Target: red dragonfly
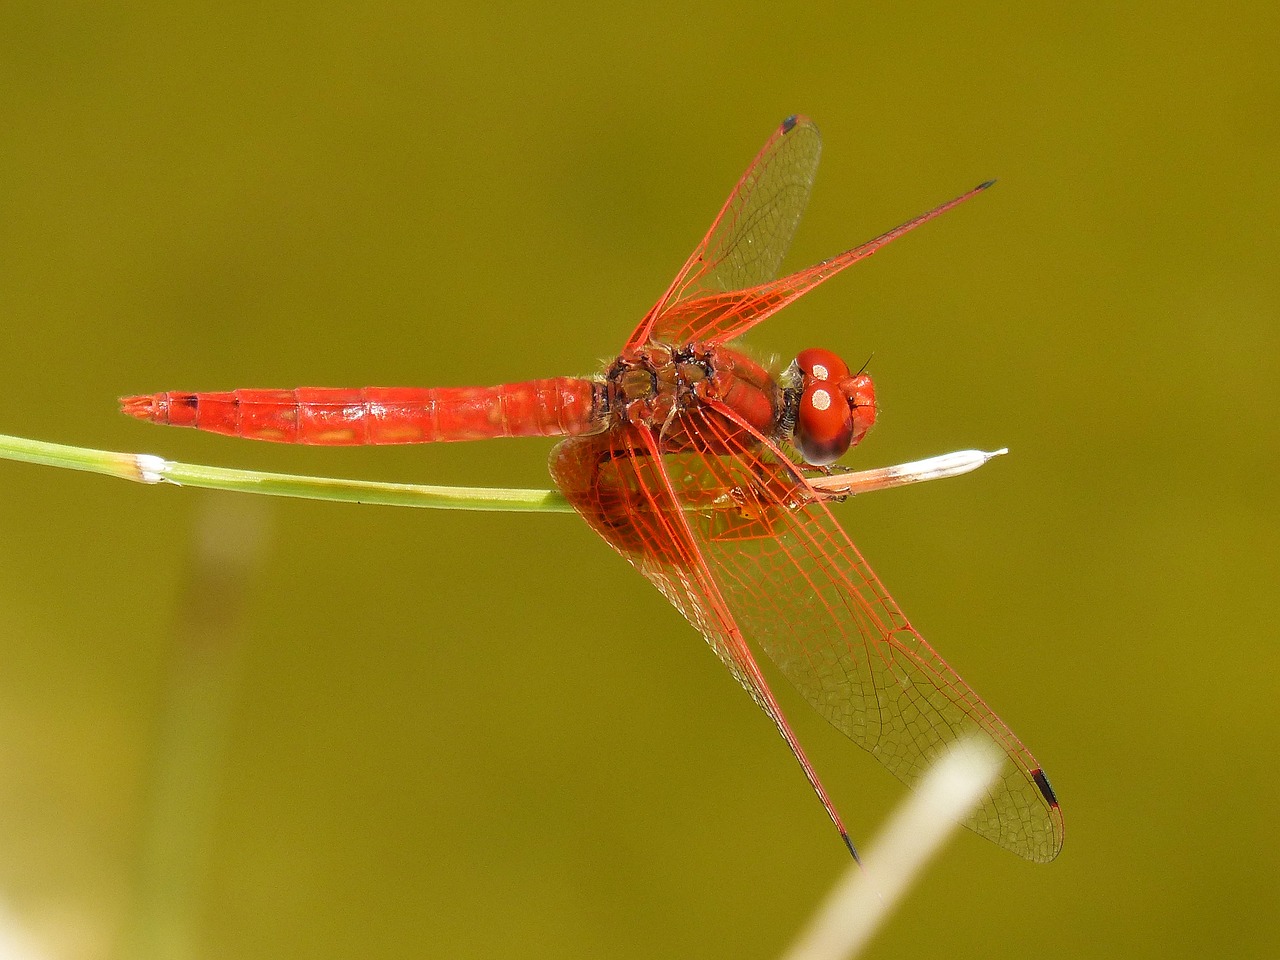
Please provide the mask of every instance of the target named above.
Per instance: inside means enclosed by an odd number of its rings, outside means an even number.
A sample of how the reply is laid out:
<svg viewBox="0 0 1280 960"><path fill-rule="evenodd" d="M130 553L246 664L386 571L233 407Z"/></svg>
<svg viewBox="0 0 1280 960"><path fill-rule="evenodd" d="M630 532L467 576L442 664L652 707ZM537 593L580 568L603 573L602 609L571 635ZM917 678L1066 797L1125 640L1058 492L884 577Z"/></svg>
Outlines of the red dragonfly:
<svg viewBox="0 0 1280 960"><path fill-rule="evenodd" d="M511 436L565 436L550 455L550 471L561 492L598 534L648 578L697 630L780 731L849 849L858 857L844 824L767 683L750 644L762 649L821 715L911 786L943 748L966 734L983 733L1005 752L1009 764L966 825L1028 860L1049 861L1060 851L1064 830L1059 804L1039 764L1013 733L915 630L833 517L831 465L864 436L877 417L872 379L824 349L806 349L782 370L771 370L731 344L746 331L837 273L987 188L988 182L839 256L779 279L776 275L809 197L822 145L813 122L798 115L782 122L744 173L705 236L611 364L598 377L544 379L484 388L312 388L193 393L170 392L122 398L123 411L144 420L269 441L327 445L445 442Z"/></svg>

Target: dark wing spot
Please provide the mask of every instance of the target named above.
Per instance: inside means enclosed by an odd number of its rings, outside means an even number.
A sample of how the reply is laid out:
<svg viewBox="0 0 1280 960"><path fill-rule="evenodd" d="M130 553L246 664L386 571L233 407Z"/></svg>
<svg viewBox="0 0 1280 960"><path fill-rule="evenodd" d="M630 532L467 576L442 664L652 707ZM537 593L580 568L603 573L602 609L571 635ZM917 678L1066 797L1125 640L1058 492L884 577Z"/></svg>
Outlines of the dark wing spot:
<svg viewBox="0 0 1280 960"><path fill-rule="evenodd" d="M796 124L798 119L797 115L791 115L784 119L781 125L781 130L784 135L789 132Z"/></svg>
<svg viewBox="0 0 1280 960"><path fill-rule="evenodd" d="M1032 778L1047 802L1054 807L1058 807L1058 801L1054 792L1047 778L1042 769L1038 768L1031 772Z"/></svg>

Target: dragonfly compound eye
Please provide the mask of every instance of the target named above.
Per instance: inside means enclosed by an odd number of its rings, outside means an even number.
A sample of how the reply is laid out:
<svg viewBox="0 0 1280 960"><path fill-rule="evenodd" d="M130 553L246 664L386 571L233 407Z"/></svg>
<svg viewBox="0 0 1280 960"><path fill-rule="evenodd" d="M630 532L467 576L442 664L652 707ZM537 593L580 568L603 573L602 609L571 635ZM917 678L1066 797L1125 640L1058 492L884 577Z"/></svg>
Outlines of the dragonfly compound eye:
<svg viewBox="0 0 1280 960"><path fill-rule="evenodd" d="M855 418L846 398L832 381L810 380L804 388L799 401L794 438L796 446L810 465L823 466L834 462L850 448L855 431Z"/></svg>
<svg viewBox="0 0 1280 960"><path fill-rule="evenodd" d="M842 359L832 352L821 348L810 348L799 352L795 361L797 367L804 376L806 385L812 380L826 380L837 381L848 376L848 368Z"/></svg>

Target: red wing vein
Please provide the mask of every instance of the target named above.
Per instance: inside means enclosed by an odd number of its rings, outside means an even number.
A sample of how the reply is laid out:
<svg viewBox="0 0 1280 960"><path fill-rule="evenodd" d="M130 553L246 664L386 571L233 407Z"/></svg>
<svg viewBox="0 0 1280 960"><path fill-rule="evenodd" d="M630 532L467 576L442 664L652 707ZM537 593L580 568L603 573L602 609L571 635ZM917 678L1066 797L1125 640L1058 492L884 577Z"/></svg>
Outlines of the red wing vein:
<svg viewBox="0 0 1280 960"><path fill-rule="evenodd" d="M834 806L789 726L722 596L721 588L695 537L673 482L666 469L657 440L643 427L618 429L602 436L574 438L561 442L552 453L551 470L559 488L594 529L642 572L705 638L727 668L776 725L839 831L849 840ZM689 492L700 497L709 489L701 486Z"/></svg>
<svg viewBox="0 0 1280 960"><path fill-rule="evenodd" d="M734 571L732 579L723 578L723 596L744 635L760 645L826 719L876 756L894 774L909 784L915 783L939 750L971 729L981 730L1003 748L1014 764L968 824L978 832L1030 859L1052 859L1061 843L1061 812L1046 799L1035 778L1039 767L1017 738L909 624L802 474L769 439L758 434L726 407L712 403L710 414L689 413L707 449L726 450L712 472L743 488L755 487L773 524L773 536L754 541L719 541L705 521L694 528L711 568ZM733 424L727 428L718 424L716 414Z"/></svg>
<svg viewBox="0 0 1280 960"><path fill-rule="evenodd" d="M821 150L821 138L810 119L795 116L778 127L735 185L708 231L666 290L629 338L628 346L637 347L652 339L662 339L667 326L663 317L674 305L716 292L756 286L776 276L808 201Z"/></svg>
<svg viewBox="0 0 1280 960"><path fill-rule="evenodd" d="M898 238L950 210L986 189L991 183L985 183L858 246L812 266L778 279L762 278L754 285L728 291L700 290L666 305L652 324L651 331L673 343L684 343L696 340L715 343L732 340L848 267L874 254Z"/></svg>

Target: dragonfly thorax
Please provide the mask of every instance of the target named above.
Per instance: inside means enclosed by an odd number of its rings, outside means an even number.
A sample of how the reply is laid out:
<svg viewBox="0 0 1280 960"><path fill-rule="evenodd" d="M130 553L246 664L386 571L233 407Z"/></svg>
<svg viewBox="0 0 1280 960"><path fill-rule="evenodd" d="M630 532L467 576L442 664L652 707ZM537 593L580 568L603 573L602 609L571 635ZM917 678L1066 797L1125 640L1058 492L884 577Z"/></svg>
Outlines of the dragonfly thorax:
<svg viewBox="0 0 1280 960"><path fill-rule="evenodd" d="M657 343L622 353L606 371L604 389L606 415L613 422L643 424L670 432L683 413L711 405L728 406L752 427L768 436L776 436L784 408L783 392L768 370L747 356L729 347L694 342L679 346Z"/></svg>
<svg viewBox="0 0 1280 960"><path fill-rule="evenodd" d="M691 345L681 348L654 343L638 351L629 351L618 357L606 372L605 392L609 417L624 422L660 426L694 400L697 386L712 377L712 351Z"/></svg>

